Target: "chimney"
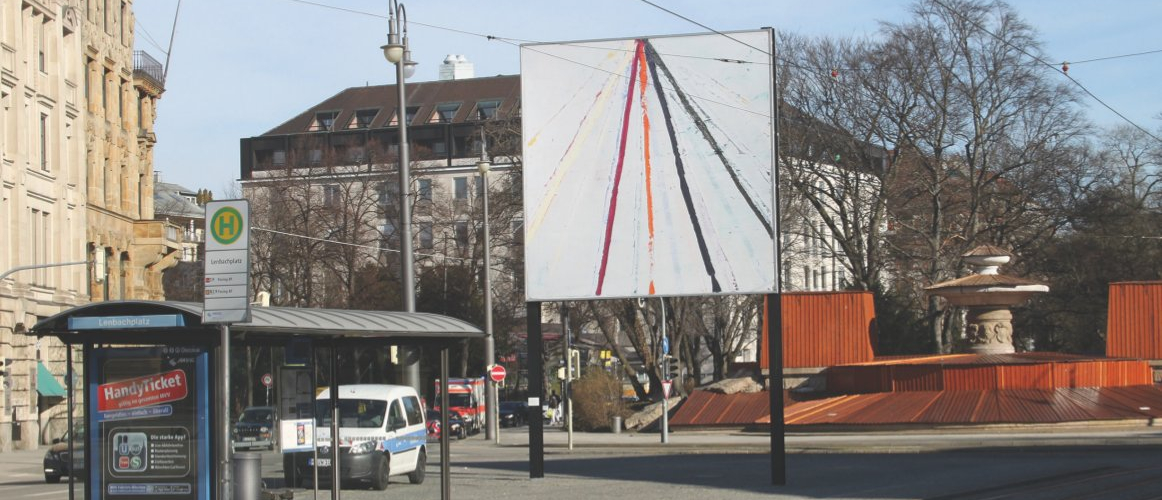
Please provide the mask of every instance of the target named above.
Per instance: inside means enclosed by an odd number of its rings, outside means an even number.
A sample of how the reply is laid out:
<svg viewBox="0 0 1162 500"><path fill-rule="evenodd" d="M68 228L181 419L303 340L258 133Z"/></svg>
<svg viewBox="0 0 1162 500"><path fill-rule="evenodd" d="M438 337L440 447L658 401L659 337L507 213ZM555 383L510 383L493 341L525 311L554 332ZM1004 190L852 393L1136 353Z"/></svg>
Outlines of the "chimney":
<svg viewBox="0 0 1162 500"><path fill-rule="evenodd" d="M439 80L443 81L452 80L470 79L474 77L474 65L463 55L448 54L439 68Z"/></svg>

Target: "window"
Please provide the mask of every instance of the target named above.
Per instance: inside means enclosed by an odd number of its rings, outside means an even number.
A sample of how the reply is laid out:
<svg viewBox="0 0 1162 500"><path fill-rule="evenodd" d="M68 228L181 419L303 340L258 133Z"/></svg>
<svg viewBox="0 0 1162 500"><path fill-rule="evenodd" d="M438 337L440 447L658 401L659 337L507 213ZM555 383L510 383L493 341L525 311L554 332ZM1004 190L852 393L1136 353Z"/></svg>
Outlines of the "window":
<svg viewBox="0 0 1162 500"><path fill-rule="evenodd" d="M429 120L429 123L451 123L457 112L460 107L460 103L446 103L437 105L435 110Z"/></svg>
<svg viewBox="0 0 1162 500"><path fill-rule="evenodd" d="M324 206L331 207L337 206L341 203L342 197L340 187L336 185L328 185L324 187Z"/></svg>
<svg viewBox="0 0 1162 500"><path fill-rule="evenodd" d="M49 24L46 22L42 22L39 27L39 31L36 35L37 39L36 42L38 53L38 68L41 73L46 72L46 48Z"/></svg>
<svg viewBox="0 0 1162 500"><path fill-rule="evenodd" d="M364 162L366 158L366 154L365 149L361 146L352 146L347 149L347 153L348 161L352 163L360 163Z"/></svg>
<svg viewBox="0 0 1162 500"><path fill-rule="evenodd" d="M102 81L102 89L101 87L102 94L101 99L102 111L107 117L108 99L108 84L111 77L111 72L105 69Z"/></svg>
<svg viewBox="0 0 1162 500"><path fill-rule="evenodd" d="M308 129L308 131L329 131L333 130L334 121L337 118L338 112L317 112L314 120Z"/></svg>
<svg viewBox="0 0 1162 500"><path fill-rule="evenodd" d="M363 129L370 128L372 122L377 115L378 110L374 109L367 110L357 110L348 128L357 129Z"/></svg>
<svg viewBox="0 0 1162 500"><path fill-rule="evenodd" d="M379 203L383 206L393 206L398 203L399 195L399 183L388 182L386 183L380 184L379 191Z"/></svg>
<svg viewBox="0 0 1162 500"><path fill-rule="evenodd" d="M309 150L308 157L308 161L311 166L316 166L322 163L322 150L317 149Z"/></svg>
<svg viewBox="0 0 1162 500"><path fill-rule="evenodd" d="M466 200L468 196L468 177L454 177L454 198L457 200Z"/></svg>
<svg viewBox="0 0 1162 500"><path fill-rule="evenodd" d="M511 227L514 241L519 242L517 243L523 242L523 237L524 235L523 230L524 228L523 219L519 219L511 221Z"/></svg>
<svg viewBox="0 0 1162 500"><path fill-rule="evenodd" d="M432 183L430 179L419 179L418 182L418 197L417 197L419 201L432 201Z"/></svg>
<svg viewBox="0 0 1162 500"><path fill-rule="evenodd" d="M464 221L457 221L454 226L455 242L458 248L462 249L467 248L469 241L468 237L469 233L468 222Z"/></svg>
<svg viewBox="0 0 1162 500"><path fill-rule="evenodd" d="M484 176L476 176L475 179L476 196L479 198L482 198L484 193Z"/></svg>
<svg viewBox="0 0 1162 500"><path fill-rule="evenodd" d="M126 90L128 87L128 82L124 80L120 80L120 85L118 89L118 106L117 115L119 120L124 121L124 102Z"/></svg>
<svg viewBox="0 0 1162 500"><path fill-rule="evenodd" d="M408 106L406 112L405 123L411 125L414 121L414 119L419 110L419 106ZM390 126L398 126L398 108L387 125Z"/></svg>
<svg viewBox="0 0 1162 500"><path fill-rule="evenodd" d="M809 266L803 266L803 290L809 290L810 288L811 270Z"/></svg>
<svg viewBox="0 0 1162 500"><path fill-rule="evenodd" d="M419 224L420 229L419 232L419 241L421 249L431 249L434 247L433 232L433 223L429 222L423 222Z"/></svg>
<svg viewBox="0 0 1162 500"><path fill-rule="evenodd" d="M436 141L432 143L432 150L434 154L442 155L447 154L447 146L445 141Z"/></svg>
<svg viewBox="0 0 1162 500"><path fill-rule="evenodd" d="M488 101L479 101L476 105L476 111L473 115L474 118L478 120L488 120L495 117L500 104L500 100L490 100Z"/></svg>
<svg viewBox="0 0 1162 500"><path fill-rule="evenodd" d="M286 166L286 150L277 150L273 152L272 161L273 165L278 166Z"/></svg>
<svg viewBox="0 0 1162 500"><path fill-rule="evenodd" d="M40 132L40 155L41 171L50 171L48 157L48 115L43 113L40 116L39 130Z"/></svg>
<svg viewBox="0 0 1162 500"><path fill-rule="evenodd" d="M422 408L417 398L413 396L405 396L402 400L407 417L409 425L412 425L422 423L424 418Z"/></svg>

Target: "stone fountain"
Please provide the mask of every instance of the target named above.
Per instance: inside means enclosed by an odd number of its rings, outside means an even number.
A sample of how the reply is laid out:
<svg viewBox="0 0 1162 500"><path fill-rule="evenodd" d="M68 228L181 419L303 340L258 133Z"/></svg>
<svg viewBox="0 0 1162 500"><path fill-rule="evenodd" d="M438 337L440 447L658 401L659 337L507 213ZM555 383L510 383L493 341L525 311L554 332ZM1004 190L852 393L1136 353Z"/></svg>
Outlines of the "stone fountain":
<svg viewBox="0 0 1162 500"><path fill-rule="evenodd" d="M1035 294L1049 292L1048 286L1032 281L1000 274L997 269L1011 260L1011 253L990 244L974 248L962 256L964 260L973 270L975 274L933 285L926 288L928 292L944 298L952 305L966 308L966 336L973 354L997 354L1014 352L1012 341L1012 314L1009 308L1023 303Z"/></svg>

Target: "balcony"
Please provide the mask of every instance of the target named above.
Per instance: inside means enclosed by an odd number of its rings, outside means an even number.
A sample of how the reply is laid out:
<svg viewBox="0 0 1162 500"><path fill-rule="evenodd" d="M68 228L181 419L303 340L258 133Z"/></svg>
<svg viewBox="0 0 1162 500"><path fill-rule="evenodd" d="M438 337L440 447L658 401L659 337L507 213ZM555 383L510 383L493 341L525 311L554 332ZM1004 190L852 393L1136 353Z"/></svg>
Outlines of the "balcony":
<svg viewBox="0 0 1162 500"><path fill-rule="evenodd" d="M163 65L144 51L134 51L134 67L133 74L135 79L142 80L155 86L159 90L164 90L165 77Z"/></svg>

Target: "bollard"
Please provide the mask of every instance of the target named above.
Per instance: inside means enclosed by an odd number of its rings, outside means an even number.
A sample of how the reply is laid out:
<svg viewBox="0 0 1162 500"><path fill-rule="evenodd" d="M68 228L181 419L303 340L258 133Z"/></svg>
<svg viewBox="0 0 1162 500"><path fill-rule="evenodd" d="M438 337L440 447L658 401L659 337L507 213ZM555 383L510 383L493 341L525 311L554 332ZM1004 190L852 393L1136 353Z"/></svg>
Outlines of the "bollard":
<svg viewBox="0 0 1162 500"><path fill-rule="evenodd" d="M620 434L621 430L622 422L622 416L612 416L612 423L611 430L613 434Z"/></svg>
<svg viewBox="0 0 1162 500"><path fill-rule="evenodd" d="M233 485L233 500L260 500L262 491L261 464L261 454L253 452L237 452L232 455L233 465L232 473Z"/></svg>

